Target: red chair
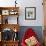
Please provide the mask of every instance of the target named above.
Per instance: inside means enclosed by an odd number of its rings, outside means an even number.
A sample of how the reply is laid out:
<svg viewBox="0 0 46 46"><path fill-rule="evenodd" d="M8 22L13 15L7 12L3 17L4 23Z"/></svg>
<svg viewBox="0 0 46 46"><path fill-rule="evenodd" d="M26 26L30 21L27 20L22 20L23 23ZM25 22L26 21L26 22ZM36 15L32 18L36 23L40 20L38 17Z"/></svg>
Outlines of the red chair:
<svg viewBox="0 0 46 46"><path fill-rule="evenodd" d="M37 43L35 46L41 46L40 42L38 41L36 33L34 32L32 28L31 28L27 29L27 31L25 33L24 37L22 39L21 46L27 46L27 43L26 45L25 40L33 36L36 38L38 42Z"/></svg>

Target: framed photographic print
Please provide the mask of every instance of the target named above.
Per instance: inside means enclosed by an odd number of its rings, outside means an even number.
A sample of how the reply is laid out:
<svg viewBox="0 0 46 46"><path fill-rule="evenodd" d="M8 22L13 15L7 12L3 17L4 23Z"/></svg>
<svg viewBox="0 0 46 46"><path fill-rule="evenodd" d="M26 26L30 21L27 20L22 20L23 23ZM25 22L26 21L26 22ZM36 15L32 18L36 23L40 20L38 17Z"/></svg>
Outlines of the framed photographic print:
<svg viewBox="0 0 46 46"><path fill-rule="evenodd" d="M36 7L26 7L25 10L25 20L36 20Z"/></svg>
<svg viewBox="0 0 46 46"><path fill-rule="evenodd" d="M2 15L9 15L9 10L2 10Z"/></svg>

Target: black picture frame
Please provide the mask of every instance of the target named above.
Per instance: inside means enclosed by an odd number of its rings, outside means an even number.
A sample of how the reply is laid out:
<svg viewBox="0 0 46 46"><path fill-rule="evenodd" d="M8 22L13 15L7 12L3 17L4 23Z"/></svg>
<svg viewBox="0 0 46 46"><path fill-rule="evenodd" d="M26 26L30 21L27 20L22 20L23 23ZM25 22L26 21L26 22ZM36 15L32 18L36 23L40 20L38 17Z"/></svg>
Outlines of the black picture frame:
<svg viewBox="0 0 46 46"><path fill-rule="evenodd" d="M25 20L36 20L36 7L25 7Z"/></svg>

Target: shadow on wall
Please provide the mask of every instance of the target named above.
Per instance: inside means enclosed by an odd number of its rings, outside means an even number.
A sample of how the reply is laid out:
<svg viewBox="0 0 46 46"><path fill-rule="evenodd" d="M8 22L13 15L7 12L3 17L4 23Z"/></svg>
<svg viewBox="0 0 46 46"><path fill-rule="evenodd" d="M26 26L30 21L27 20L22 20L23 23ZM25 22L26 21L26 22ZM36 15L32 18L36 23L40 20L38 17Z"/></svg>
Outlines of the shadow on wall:
<svg viewBox="0 0 46 46"><path fill-rule="evenodd" d="M31 28L35 31L40 42L43 43L43 35L42 31L43 33L42 26L21 26L20 28L19 37L20 41L21 41L25 32L28 28Z"/></svg>

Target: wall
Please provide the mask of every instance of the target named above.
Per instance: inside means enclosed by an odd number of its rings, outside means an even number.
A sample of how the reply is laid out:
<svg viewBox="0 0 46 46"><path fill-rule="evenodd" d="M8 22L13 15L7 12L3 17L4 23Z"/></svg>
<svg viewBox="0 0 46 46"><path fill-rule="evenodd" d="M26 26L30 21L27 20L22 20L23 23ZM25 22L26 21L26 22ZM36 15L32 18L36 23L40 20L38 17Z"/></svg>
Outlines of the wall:
<svg viewBox="0 0 46 46"><path fill-rule="evenodd" d="M43 11L42 0L26 0L28 1L24 0L25 1L22 0L20 1L19 1L21 6L20 11L20 16L19 21L20 20L20 24L23 26L42 26L43 24ZM36 20L25 20L25 7L36 7ZM21 21L20 19L20 18L21 18ZM25 4L25 2L26 2L26 3ZM40 4L40 5L39 6L39 4Z"/></svg>
<svg viewBox="0 0 46 46"><path fill-rule="evenodd" d="M19 6L19 16L20 14L19 18L19 22L20 26L43 26L44 22L43 24L43 11L42 0L20 0L22 1L18 0L17 1L18 4L16 5ZM36 20L25 20L25 7L36 7ZM6 0L0 0L0 6L4 7L5 5L5 7L9 6L7 7L11 6L15 6L15 5L14 1L16 0L8 0L10 1ZM10 19L11 18L13 17L9 17L9 21ZM12 21L15 22L15 21L16 20Z"/></svg>

